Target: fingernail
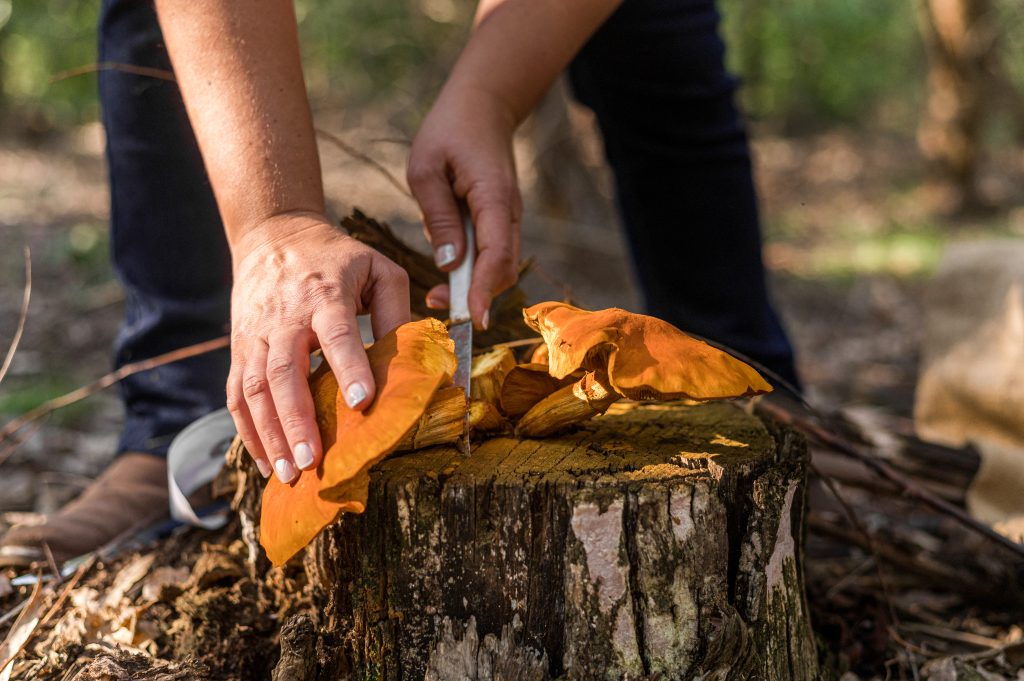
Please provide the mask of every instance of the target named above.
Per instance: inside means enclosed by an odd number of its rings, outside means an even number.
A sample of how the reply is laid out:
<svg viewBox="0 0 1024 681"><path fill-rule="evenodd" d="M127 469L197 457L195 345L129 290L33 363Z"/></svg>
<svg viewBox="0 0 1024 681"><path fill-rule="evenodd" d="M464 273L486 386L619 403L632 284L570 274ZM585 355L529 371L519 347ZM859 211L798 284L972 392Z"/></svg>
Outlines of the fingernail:
<svg viewBox="0 0 1024 681"><path fill-rule="evenodd" d="M482 317L481 324L483 330L487 330L489 327L489 310L485 310L485 311Z"/></svg>
<svg viewBox="0 0 1024 681"><path fill-rule="evenodd" d="M272 473L271 465L263 458L254 460L258 469L263 478L269 478Z"/></svg>
<svg viewBox="0 0 1024 681"><path fill-rule="evenodd" d="M345 402L350 408L354 408L361 404L367 397L367 390L359 383L352 383L347 389L345 393Z"/></svg>
<svg viewBox="0 0 1024 681"><path fill-rule="evenodd" d="M314 454L312 449L309 444L303 442L296 445L293 452L293 458L297 466L301 469L306 469L312 466L314 459Z"/></svg>
<svg viewBox="0 0 1024 681"><path fill-rule="evenodd" d="M435 249L435 262L438 267L443 267L448 265L455 261L456 257L456 249L454 244L450 243L444 243Z"/></svg>
<svg viewBox="0 0 1024 681"><path fill-rule="evenodd" d="M274 466L278 479L283 483L290 483L296 477L298 473L293 464L286 459L281 458L274 462Z"/></svg>
<svg viewBox="0 0 1024 681"><path fill-rule="evenodd" d="M442 309L444 306L440 300L436 298L428 297L426 300L426 304L429 309Z"/></svg>

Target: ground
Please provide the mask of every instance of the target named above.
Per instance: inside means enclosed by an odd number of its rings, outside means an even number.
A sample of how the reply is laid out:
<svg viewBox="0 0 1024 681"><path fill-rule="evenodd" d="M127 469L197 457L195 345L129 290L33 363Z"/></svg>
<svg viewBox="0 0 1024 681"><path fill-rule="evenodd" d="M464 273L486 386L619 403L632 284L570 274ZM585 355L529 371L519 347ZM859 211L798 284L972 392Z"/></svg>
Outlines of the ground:
<svg viewBox="0 0 1024 681"><path fill-rule="evenodd" d="M960 239L1024 234L1024 162L1019 154L993 151L982 184L989 198L1004 207L982 217L952 221L931 216L921 166L911 140L841 129L792 140L763 132L755 134L755 160L766 225L766 257L774 297L794 340L808 394L817 405L868 404L897 417L911 413L922 324L921 294L946 242ZM31 247L33 268L31 309L19 351L0 391L0 422L44 400L89 382L107 371L123 298L108 264L106 181L100 128L92 123L61 135L31 140L16 136L0 136L0 224L6 248L0 249L0 348L6 348L17 322L23 279L21 246ZM0 443L0 525L56 508L102 468L112 452L121 413L113 389L54 415L15 451ZM551 215L538 197L529 139L519 144L525 181L524 254L538 259L526 287L535 299L557 298L568 292L582 305L592 307L615 305L636 309L639 303L620 235L608 221L594 226ZM423 244L416 222L419 211L374 169L322 139L321 149L327 192L337 216L357 207L392 224L410 243ZM325 114L318 121L401 177L405 145L377 141L394 136L368 116L366 124L342 126L340 118ZM990 641L1010 635L1005 623L986 623ZM851 575L864 565L845 562ZM607 186L598 167L596 187ZM607 193L594 199L609 207ZM851 634L833 631L833 641Z"/></svg>

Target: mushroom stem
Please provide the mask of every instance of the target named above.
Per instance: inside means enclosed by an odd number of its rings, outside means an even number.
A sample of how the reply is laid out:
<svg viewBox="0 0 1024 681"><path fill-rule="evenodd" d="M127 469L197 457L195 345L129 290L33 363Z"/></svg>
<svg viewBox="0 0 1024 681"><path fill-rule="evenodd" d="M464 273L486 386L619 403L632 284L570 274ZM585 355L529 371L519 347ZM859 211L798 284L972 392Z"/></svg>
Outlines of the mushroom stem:
<svg viewBox="0 0 1024 681"><path fill-rule="evenodd" d="M473 358L470 383L471 396L474 400L478 400L489 403L497 407L501 396L502 385L509 371L516 366L516 357L509 347L499 346L488 352Z"/></svg>
<svg viewBox="0 0 1024 681"><path fill-rule="evenodd" d="M517 432L522 437L542 437L552 434L569 426L589 419L596 415L604 413L611 404L621 398L594 372L588 372L578 381L556 391L533 406L517 423Z"/></svg>
<svg viewBox="0 0 1024 681"><path fill-rule="evenodd" d="M466 424L467 403L464 391L461 387L449 387L438 390L421 417L408 433L404 436L395 451L408 451L457 441L463 434Z"/></svg>

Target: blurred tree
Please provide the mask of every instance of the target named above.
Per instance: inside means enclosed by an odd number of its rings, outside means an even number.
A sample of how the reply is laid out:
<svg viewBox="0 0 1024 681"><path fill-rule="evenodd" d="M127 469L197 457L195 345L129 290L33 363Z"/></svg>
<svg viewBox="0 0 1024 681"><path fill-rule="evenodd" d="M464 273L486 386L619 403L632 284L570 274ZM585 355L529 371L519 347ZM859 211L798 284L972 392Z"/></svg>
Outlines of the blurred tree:
<svg viewBox="0 0 1024 681"><path fill-rule="evenodd" d="M953 212L969 211L983 206L977 184L977 169L982 128L991 101L999 32L992 0L917 0L918 20L927 54L927 102L918 131L919 147L934 167L936 184L942 190L944 209Z"/></svg>

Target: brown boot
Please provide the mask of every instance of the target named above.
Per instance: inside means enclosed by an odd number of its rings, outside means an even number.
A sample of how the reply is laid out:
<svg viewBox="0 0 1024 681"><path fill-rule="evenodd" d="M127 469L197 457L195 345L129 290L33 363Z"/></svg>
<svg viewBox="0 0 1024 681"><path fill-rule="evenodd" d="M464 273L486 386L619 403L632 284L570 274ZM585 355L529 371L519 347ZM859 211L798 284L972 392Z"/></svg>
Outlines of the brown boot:
<svg viewBox="0 0 1024 681"><path fill-rule="evenodd" d="M43 544L48 546L57 564L99 548L128 531L147 527L169 516L167 469L165 458L141 453L125 453L120 456L75 499L39 525L15 525L0 540L0 566L23 566L46 560Z"/></svg>

